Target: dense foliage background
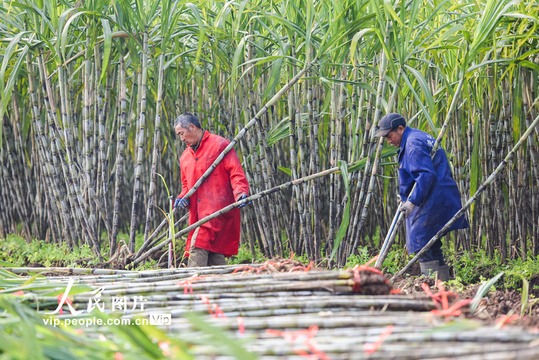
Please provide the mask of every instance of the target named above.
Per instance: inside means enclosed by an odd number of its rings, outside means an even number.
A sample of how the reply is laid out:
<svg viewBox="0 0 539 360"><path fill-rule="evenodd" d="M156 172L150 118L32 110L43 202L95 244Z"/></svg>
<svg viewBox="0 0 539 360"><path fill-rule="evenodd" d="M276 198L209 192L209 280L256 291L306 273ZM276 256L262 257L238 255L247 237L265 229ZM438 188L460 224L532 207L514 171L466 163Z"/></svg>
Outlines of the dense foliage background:
<svg viewBox="0 0 539 360"><path fill-rule="evenodd" d="M129 233L126 249L134 253L137 234L145 240L163 219L160 209L169 212L168 190L176 197L181 187L178 159L185 146L177 140L171 123L185 110L197 114L206 129L230 139L296 74L310 64L305 76L272 106L236 146L254 193L340 165L343 171L284 190L254 202L243 211L242 241L254 251L256 246L268 257L293 251L314 260L325 257L337 246L335 264L342 266L359 247L378 247L378 238L385 235L397 206L395 148L383 148L373 136L374 126L387 111L401 112L411 125L437 136L444 122L449 125L442 141L464 201L477 191L537 116L539 5L536 1L441 1L437 0L379 1L352 0L332 1L293 0L285 1L87 1L23 0L1 2L0 45L1 144L0 151L0 237L20 231L28 238L38 238L72 247L87 243L96 255L116 252L119 232ZM450 236L455 248L471 251L481 248L504 260L539 255L539 195L538 133L537 128L468 212L471 228ZM405 242L401 229L399 243Z"/></svg>

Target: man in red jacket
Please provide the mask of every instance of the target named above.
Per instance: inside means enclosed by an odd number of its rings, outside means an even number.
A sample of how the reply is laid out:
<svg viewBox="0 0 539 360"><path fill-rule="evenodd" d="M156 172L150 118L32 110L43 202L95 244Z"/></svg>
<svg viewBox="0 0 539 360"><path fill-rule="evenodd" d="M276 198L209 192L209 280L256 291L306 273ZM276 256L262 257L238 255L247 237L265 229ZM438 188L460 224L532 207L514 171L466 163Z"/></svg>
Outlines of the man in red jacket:
<svg viewBox="0 0 539 360"><path fill-rule="evenodd" d="M230 142L224 138L202 129L199 120L192 114L186 113L181 115L175 120L174 127L177 134L188 146L180 157L182 190L173 206L183 208L189 207L189 225L235 202L247 197L249 193L249 186L239 159L233 148L203 183L189 199L182 199L185 195L212 164ZM186 245L186 255L189 256L188 267L199 266L226 265L226 257L236 255L238 251L240 234L240 211L238 207L226 213L207 222L189 233Z"/></svg>

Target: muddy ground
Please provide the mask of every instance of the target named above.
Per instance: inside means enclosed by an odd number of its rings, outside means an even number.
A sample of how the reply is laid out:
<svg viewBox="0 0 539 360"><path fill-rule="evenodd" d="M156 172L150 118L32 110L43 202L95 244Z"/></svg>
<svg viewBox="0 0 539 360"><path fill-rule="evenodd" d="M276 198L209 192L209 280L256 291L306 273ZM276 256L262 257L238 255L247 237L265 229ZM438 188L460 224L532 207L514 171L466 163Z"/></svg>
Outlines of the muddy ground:
<svg viewBox="0 0 539 360"><path fill-rule="evenodd" d="M472 314L467 307L462 309L464 317L477 319L489 323L498 323L498 326L504 326L517 325L532 328L539 332L539 303L530 305L538 294L536 289L530 292L529 304L524 316L520 317L522 306L522 295L521 291L510 289L489 291L483 298L475 314ZM393 284L393 289L400 289L402 294L410 294L423 297L426 296L422 288L422 283L427 283L434 294L439 291L434 278L429 278L412 276L398 279ZM462 289L453 288L447 285L445 290L455 294L458 298L453 298L449 297L450 305L461 299L469 299L474 298L481 284L471 284ZM532 283L538 283L539 276L530 282L530 289L534 289ZM507 320L501 325L503 319Z"/></svg>

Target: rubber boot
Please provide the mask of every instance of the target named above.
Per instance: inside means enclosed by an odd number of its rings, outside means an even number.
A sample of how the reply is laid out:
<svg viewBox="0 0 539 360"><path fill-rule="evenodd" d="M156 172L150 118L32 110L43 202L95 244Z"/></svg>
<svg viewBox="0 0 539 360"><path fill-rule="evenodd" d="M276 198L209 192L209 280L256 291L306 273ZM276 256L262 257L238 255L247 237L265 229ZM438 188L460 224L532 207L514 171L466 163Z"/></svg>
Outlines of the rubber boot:
<svg viewBox="0 0 539 360"><path fill-rule="evenodd" d="M446 281L450 280L449 268L447 264L443 264L445 265L439 266L438 275L438 279L445 282Z"/></svg>
<svg viewBox="0 0 539 360"><path fill-rule="evenodd" d="M431 277L432 274L433 276L435 272L439 271L439 263L438 259L433 261L424 262L420 262L421 271L421 275L427 277Z"/></svg>

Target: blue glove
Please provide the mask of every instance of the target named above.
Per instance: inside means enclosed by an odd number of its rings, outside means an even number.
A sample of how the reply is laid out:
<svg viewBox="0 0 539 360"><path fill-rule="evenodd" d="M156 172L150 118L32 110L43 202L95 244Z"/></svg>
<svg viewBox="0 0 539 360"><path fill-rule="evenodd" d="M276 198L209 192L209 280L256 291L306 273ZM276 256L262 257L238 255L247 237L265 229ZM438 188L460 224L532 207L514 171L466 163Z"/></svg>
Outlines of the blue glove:
<svg viewBox="0 0 539 360"><path fill-rule="evenodd" d="M238 206L238 209L240 209L245 206L249 204L250 206L251 202L250 200L248 203L245 203ZM246 196L248 195L244 194L243 195L239 197L237 201L240 201L248 197Z"/></svg>
<svg viewBox="0 0 539 360"><path fill-rule="evenodd" d="M179 208L183 209L187 207L189 204L189 200L181 198L177 198L174 203L174 208Z"/></svg>

